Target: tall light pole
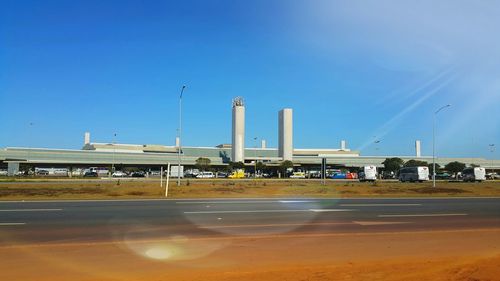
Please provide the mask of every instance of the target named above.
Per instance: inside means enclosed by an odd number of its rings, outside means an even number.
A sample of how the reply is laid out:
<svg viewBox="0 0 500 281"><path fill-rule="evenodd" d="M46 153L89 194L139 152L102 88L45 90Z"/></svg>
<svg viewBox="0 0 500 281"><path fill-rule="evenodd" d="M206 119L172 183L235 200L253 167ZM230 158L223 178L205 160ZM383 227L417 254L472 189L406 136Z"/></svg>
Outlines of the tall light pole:
<svg viewBox="0 0 500 281"><path fill-rule="evenodd" d="M181 164L181 153L182 147L181 143L182 127L182 99L183 93L186 87L184 84L181 89L180 95L179 98L179 127L178 134L179 138L178 157L177 184L177 186L180 186L181 176L180 171L181 173L181 168L180 170Z"/></svg>
<svg viewBox="0 0 500 281"><path fill-rule="evenodd" d="M442 110L446 108L452 106L449 104L446 105L441 107L433 113L433 131L432 136L433 142L433 146L432 150L433 156L432 155L433 161L433 168L432 175L433 183L433 187L436 187L436 183L435 179L436 173L435 152L435 131L436 115Z"/></svg>
<svg viewBox="0 0 500 281"><path fill-rule="evenodd" d="M117 134L115 132L113 136L113 141L112 146L113 144L113 154L112 161L111 176L112 178L115 168L115 159L116 143L116 138Z"/></svg>
<svg viewBox="0 0 500 281"><path fill-rule="evenodd" d="M256 171L257 165L257 139L259 138L255 137L254 138L254 159L255 157L254 162L254 177L256 180L257 176L257 169Z"/></svg>
<svg viewBox="0 0 500 281"><path fill-rule="evenodd" d="M491 170L492 174L494 171L494 167L493 169L494 163L494 159L493 161L494 154L493 156L495 149L495 144L489 144L489 148L492 156L491 157L492 166L491 168L492 172Z"/></svg>

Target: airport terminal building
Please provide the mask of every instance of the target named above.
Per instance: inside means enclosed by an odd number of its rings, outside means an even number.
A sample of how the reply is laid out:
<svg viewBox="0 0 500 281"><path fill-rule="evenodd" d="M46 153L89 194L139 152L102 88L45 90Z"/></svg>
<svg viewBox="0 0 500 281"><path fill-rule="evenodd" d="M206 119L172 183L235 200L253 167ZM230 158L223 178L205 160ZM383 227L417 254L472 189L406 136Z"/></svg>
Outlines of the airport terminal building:
<svg viewBox="0 0 500 281"><path fill-rule="evenodd" d="M117 167L135 167L147 169L158 170L169 163L173 165L178 163L189 168L195 165L197 159L201 157L210 159L211 166L222 168L232 162L243 162L251 168L257 160L269 166L276 166L286 160L292 161L294 165L305 170L312 169L318 169L324 158L328 166L351 168L372 165L383 167L382 163L386 158L398 157L406 161L415 159L432 163L432 156L422 156L420 150L420 141L415 141L415 154L407 156L388 155L384 156L363 156L358 152L347 148L346 141L341 140L339 148L325 149L302 149L293 147L293 110L288 107L278 112L278 148L266 148L266 142L262 139L260 147L249 148L245 146L245 108L243 99L238 97L233 100L232 107L232 143L219 145L211 147L197 147L181 146L180 138L176 138L175 144L171 146L161 145L148 145L105 143L91 143L90 132L85 132L83 149L57 149L9 147L0 149L0 168L4 169L8 168L9 174L15 174L22 167L39 167L82 168L95 166L109 167L113 165ZM481 158L436 158L436 163L443 166L452 161L458 161L469 165L474 164L489 169L500 169L500 160L496 160Z"/></svg>

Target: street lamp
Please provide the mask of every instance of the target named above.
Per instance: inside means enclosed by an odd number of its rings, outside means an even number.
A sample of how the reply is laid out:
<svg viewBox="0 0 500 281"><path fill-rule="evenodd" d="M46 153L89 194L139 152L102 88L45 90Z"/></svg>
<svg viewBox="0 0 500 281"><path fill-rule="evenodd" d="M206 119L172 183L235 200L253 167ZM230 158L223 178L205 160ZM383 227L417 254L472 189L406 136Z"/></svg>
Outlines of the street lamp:
<svg viewBox="0 0 500 281"><path fill-rule="evenodd" d="M494 170L493 165L494 167L494 156L493 156L495 149L495 144L489 144L489 148L492 155L491 159L492 161L491 160L492 164L492 168L491 166L492 174Z"/></svg>
<svg viewBox="0 0 500 281"><path fill-rule="evenodd" d="M180 170L181 164L181 151L182 145L181 145L182 125L182 99L183 93L186 87L184 84L181 89L180 95L179 98L179 127L178 134L179 138L178 155L178 159L177 182L177 186L180 186L181 174L180 175L181 168Z"/></svg>
<svg viewBox="0 0 500 281"><path fill-rule="evenodd" d="M112 162L111 175L112 177L115 170L115 160L116 144L116 138L117 134L115 133L114 132L113 139L113 144L112 142L113 148L113 153Z"/></svg>
<svg viewBox="0 0 500 281"><path fill-rule="evenodd" d="M254 177L256 180L257 174L257 169L256 171L257 163L257 139L259 138L255 137L254 138Z"/></svg>
<svg viewBox="0 0 500 281"><path fill-rule="evenodd" d="M435 168L436 170L435 155L435 131L436 115L442 110L446 108L452 106L449 104L446 105L441 107L436 111L434 112L433 119L433 132L432 136L433 142L433 146L432 150L433 156L432 155L433 161L433 172L432 170L433 187L436 187L436 183L435 179L436 173Z"/></svg>

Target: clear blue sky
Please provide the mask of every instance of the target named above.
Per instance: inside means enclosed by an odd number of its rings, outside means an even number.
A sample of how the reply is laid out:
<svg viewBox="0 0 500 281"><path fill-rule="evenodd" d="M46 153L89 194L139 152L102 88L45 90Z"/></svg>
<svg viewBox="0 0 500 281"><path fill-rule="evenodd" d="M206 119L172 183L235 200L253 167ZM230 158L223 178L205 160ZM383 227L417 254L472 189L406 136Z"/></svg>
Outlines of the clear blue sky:
<svg viewBox="0 0 500 281"><path fill-rule="evenodd" d="M437 147L441 156L492 157L487 145L495 142L497 149L493 157L498 158L500 143L500 3L496 1L138 1L50 1L0 1L0 147L19 146L80 149L84 131L90 131L94 142L110 142L116 132L118 143L173 144L178 124L178 94L183 83L188 86L183 99L183 132L184 146L210 146L230 142L231 116L231 98L242 95L246 102L247 146L253 146L253 137L265 138L270 146L277 145L277 111L284 107L294 108L294 146L304 148L325 147L338 148L340 139L347 139L349 148L360 149L363 155L413 155L414 139L422 139L423 154L431 155L433 111L448 103L453 105L438 115ZM376 147L373 140L382 140Z"/></svg>

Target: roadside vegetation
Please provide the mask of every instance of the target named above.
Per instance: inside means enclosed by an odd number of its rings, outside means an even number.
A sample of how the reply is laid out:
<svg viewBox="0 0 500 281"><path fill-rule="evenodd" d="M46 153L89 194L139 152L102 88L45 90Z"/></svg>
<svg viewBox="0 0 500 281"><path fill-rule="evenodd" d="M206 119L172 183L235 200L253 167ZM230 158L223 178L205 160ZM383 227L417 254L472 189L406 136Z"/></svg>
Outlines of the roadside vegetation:
<svg viewBox="0 0 500 281"><path fill-rule="evenodd" d="M195 198L278 197L311 197L326 198L349 197L414 197L437 196L500 196L500 181L488 181L480 183L449 182L445 181L439 182L437 187L433 188L431 183L403 183L392 181L381 181L373 183L362 183L355 181L328 181L323 186L320 181L302 180L273 180L259 179L257 180L184 180L179 188L174 182L170 182L169 193L169 198ZM103 181L96 180L84 182L71 182L67 181L55 182L0 182L0 200L69 199L114 199L151 198L164 198L165 188L160 186L159 181Z"/></svg>

